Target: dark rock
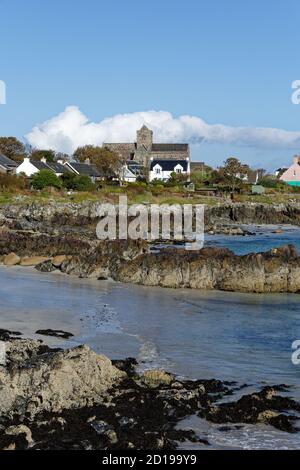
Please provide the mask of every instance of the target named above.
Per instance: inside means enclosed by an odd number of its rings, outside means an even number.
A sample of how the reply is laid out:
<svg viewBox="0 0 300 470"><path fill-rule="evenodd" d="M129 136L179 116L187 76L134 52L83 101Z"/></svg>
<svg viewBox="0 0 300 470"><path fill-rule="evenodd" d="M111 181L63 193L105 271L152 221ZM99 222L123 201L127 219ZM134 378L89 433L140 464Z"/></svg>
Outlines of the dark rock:
<svg viewBox="0 0 300 470"><path fill-rule="evenodd" d="M112 364L119 369L127 373L127 375L131 377L132 376L135 374L135 366L139 364L138 363L135 358L127 358L123 360L112 360Z"/></svg>
<svg viewBox="0 0 300 470"><path fill-rule="evenodd" d="M294 425L296 417L290 414L285 416L282 412L287 410L296 412L300 412L300 405L289 398L276 396L275 387L266 387L260 392L249 395L246 395L236 402L214 405L207 409L199 411L199 416L202 417L214 423L245 423L254 424L263 422L271 425L283 431L290 432L296 432L297 430Z"/></svg>
<svg viewBox="0 0 300 470"><path fill-rule="evenodd" d="M3 341L7 341L11 339L18 339L13 337L17 336L21 336L22 334L22 333L14 331L10 331L5 329L0 329L0 340Z"/></svg>
<svg viewBox="0 0 300 470"><path fill-rule="evenodd" d="M49 273L55 271L56 269L53 265L51 261L49 260L44 262L43 262L34 267L36 268L35 269L41 272L45 273Z"/></svg>
<svg viewBox="0 0 300 470"><path fill-rule="evenodd" d="M178 379L169 381L159 381L154 388L143 380L143 375L139 376L135 370L136 360L132 358L123 360L114 361L114 365L121 370L129 373L125 375L113 368L120 376L120 380L113 382L105 396L99 401L90 400L91 406L82 406L74 409L74 402L66 409L62 407L59 412L48 412L41 405L34 419L20 409L14 416L3 416L1 422L2 429L11 429L10 433L18 431L18 436L0 436L0 448L14 448L22 449L30 447L34 450L115 450L120 449L173 450L186 441L208 446L209 442L196 434L193 430L178 430L181 419L198 414L202 418L220 425L219 431L225 432L242 428L241 424L265 423L289 433L297 431L296 425L297 415L300 411L300 405L293 400L277 394L284 386L265 387L259 392L244 396L239 400L228 403L219 403L219 399L226 397L230 391L240 389L235 382L223 382L214 379L210 380L183 381ZM22 358L19 351L19 342L13 346L18 349L12 356L19 367L31 369L36 363L48 364L47 357L52 358L56 355L43 348L41 344L34 344L35 352L29 357ZM27 430L27 443L22 437L22 431L27 428L31 434ZM54 361L53 368L59 366ZM89 374L94 373L91 368ZM160 372L167 376L167 372Z"/></svg>
<svg viewBox="0 0 300 470"><path fill-rule="evenodd" d="M46 330L37 330L35 334L46 336L56 337L59 338L64 339L68 339L74 336L72 333L65 332L61 330L54 330L48 329Z"/></svg>

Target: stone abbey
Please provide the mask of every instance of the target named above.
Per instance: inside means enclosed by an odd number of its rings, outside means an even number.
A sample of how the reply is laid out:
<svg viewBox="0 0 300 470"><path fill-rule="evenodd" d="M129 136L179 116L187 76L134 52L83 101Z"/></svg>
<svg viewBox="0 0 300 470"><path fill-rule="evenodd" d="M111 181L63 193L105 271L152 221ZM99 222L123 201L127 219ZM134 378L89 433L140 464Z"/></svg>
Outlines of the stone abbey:
<svg viewBox="0 0 300 470"><path fill-rule="evenodd" d="M143 125L141 129L137 131L137 138L135 143L104 143L103 146L116 153L125 161L123 162L134 161L144 167L149 168L152 161L157 160L161 161L168 160L190 161L190 151L189 144L183 143L153 143L153 131L149 129L146 125Z"/></svg>

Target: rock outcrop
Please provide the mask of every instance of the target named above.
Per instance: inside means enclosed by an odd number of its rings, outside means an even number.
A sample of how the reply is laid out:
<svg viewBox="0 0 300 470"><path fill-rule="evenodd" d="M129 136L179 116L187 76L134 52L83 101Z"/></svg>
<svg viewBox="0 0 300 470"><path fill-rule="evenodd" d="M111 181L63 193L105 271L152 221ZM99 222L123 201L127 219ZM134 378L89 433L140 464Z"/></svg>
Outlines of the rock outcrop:
<svg viewBox="0 0 300 470"><path fill-rule="evenodd" d="M98 355L85 346L81 346L70 350L60 351L51 351L40 342L32 340L11 340L6 343L7 365L0 367L0 381L1 385L0 404L0 415L6 416L15 414L32 417L42 412L59 412L65 409L76 408L100 404L110 388L118 383L124 375L120 370L113 366L111 362L107 357Z"/></svg>
<svg viewBox="0 0 300 470"><path fill-rule="evenodd" d="M15 230L32 231L54 235L65 234L78 234L83 237L87 237L90 239L96 239L95 227L98 221L99 207L99 203L88 201L76 204L74 203L64 203L50 202L47 204L33 203L29 204L12 204L0 206L0 227ZM222 225L251 224L289 224L300 225L300 203L294 203L287 204L236 203L220 204L213 206L206 206L205 211L205 223L206 231L210 231L215 227L221 227Z"/></svg>
<svg viewBox="0 0 300 470"><path fill-rule="evenodd" d="M300 260L294 248L289 246L263 253L257 253L239 256L226 249L206 248L199 251L187 251L183 249L163 249L158 252L151 252L148 244L143 241L97 241L95 227L97 222L98 204L86 202L82 204L49 204L44 206L35 204L24 206L13 205L0 207L0 259L8 265L36 266L40 272L49 272L58 269L67 274L96 279L112 279L117 281L154 286L175 288L214 289L230 291L263 293L282 292L300 293ZM207 208L205 216L208 228L211 224L244 222L271 223L300 223L300 205L271 206L259 204L231 204ZM241 233L235 228L232 233Z"/></svg>
<svg viewBox="0 0 300 470"><path fill-rule="evenodd" d="M38 262L37 269L42 272L50 272L55 269L59 269L64 273L86 278L101 279L112 279L121 282L173 288L214 289L227 291L265 293L276 293L283 292L296 293L300 292L300 259L294 246L286 246L263 253L255 253L242 256L236 255L228 249L208 247L198 251L188 251L184 249L166 248L157 253L151 252L146 242L140 241L93 241L73 236L52 236L48 234L31 233L5 230L0 234L0 255L15 257L35 256ZM57 259L58 254L61 262L53 264L53 259Z"/></svg>
<svg viewBox="0 0 300 470"><path fill-rule="evenodd" d="M180 423L184 418L195 415L216 424L225 425L219 431L231 431L229 424L238 424L241 429L244 423L264 423L286 432L297 433L297 415L300 411L300 405L292 399L277 393L289 391L286 385L267 387L250 395L245 395L235 401L233 395L248 386L239 386L234 382L222 382L218 380L181 380L162 370L151 370L139 375L136 370L137 362L133 359L110 361L107 357L97 355L85 346L63 351L52 350L39 341L8 339L5 344L7 351L7 365L0 367L0 450L13 450L25 449L38 450L65 450L137 449L166 450L176 449L180 442L194 442L199 448L210 445L206 438L192 430L180 430Z"/></svg>
<svg viewBox="0 0 300 470"><path fill-rule="evenodd" d="M121 265L114 277L119 281L154 286L176 288L181 287L199 289L215 289L227 291L262 293L287 292L300 293L300 260L294 247L290 245L264 253L252 254L241 256L237 256L227 249L215 248L205 248L197 252L187 252L183 250L165 250L157 254L147 254L136 258L130 262Z"/></svg>

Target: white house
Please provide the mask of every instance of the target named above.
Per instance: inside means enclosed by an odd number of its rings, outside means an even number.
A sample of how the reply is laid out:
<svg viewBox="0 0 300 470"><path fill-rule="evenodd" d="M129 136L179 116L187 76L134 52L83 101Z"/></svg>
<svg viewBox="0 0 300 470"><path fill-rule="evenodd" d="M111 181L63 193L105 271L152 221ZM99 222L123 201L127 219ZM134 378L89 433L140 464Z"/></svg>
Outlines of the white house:
<svg viewBox="0 0 300 470"><path fill-rule="evenodd" d="M180 174L190 176L190 166L189 159L183 160L173 160L152 160L150 166L149 182L155 180L168 181L171 177L172 173Z"/></svg>
<svg viewBox="0 0 300 470"><path fill-rule="evenodd" d="M31 177L37 173L42 170L50 170L54 172L56 176L60 176L67 171L65 167L59 162L46 162L45 158L40 161L30 160L30 157L25 157L23 162L17 167L16 172L18 174L24 174L28 177Z"/></svg>
<svg viewBox="0 0 300 470"><path fill-rule="evenodd" d="M17 167L16 172L18 174L23 174L27 176L27 177L31 177L42 169L49 169L45 163L40 161L31 161L29 157L25 157L22 163Z"/></svg>

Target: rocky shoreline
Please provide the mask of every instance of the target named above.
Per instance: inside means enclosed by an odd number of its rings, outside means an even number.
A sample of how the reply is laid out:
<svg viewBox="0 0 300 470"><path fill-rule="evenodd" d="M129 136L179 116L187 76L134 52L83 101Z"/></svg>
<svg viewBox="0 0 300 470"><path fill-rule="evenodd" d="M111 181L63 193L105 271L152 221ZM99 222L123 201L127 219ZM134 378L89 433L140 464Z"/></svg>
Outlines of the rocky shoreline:
<svg viewBox="0 0 300 470"><path fill-rule="evenodd" d="M140 241L96 241L68 236L54 236L22 231L2 230L0 237L0 260L7 266L33 266L41 272L51 272L58 269L63 273L80 277L102 280L109 279L120 282L171 288L185 288L254 293L300 293L300 258L295 248L289 245L262 253L255 253L242 256L236 255L228 249L211 247L196 251L188 251L184 249L168 248L162 249L157 253L151 252L146 242Z"/></svg>
<svg viewBox="0 0 300 470"><path fill-rule="evenodd" d="M137 362L132 359L110 361L107 357L96 354L84 345L69 350L51 349L40 341L21 339L21 333L1 330L0 335L6 347L6 364L0 365L0 378L2 385L0 400L0 450L28 449L32 450L101 449L141 449L162 450L175 449L189 442L205 448L211 445L204 436L198 435L192 430L180 430L180 423L184 418L196 415L219 426L219 430L225 432L235 428L242 429L247 424L267 424L287 433L299 432L297 422L300 404L285 396L289 388L285 385L267 387L234 401L234 394L243 390L248 385L216 380L182 380L162 370L150 370L138 375L136 370Z"/></svg>
<svg viewBox="0 0 300 470"><path fill-rule="evenodd" d="M66 203L50 202L45 205L38 203L24 204L9 204L0 206L0 227L5 227L14 230L23 230L54 234L65 233L74 233L88 236L88 238L95 238L95 229L98 219L98 213L99 203L87 201L78 204L72 203ZM205 206L205 225L207 233L216 227L228 226L242 224L246 225L257 224L283 224L300 225L300 204L293 202L289 204L234 203L223 204L219 204L215 206Z"/></svg>
<svg viewBox="0 0 300 470"><path fill-rule="evenodd" d="M165 247L156 252L151 251L151 245L144 241L100 241L96 239L97 204L88 202L80 204L51 204L40 206L33 204L25 206L19 205L1 206L0 211L0 261L7 265L33 266L42 272L60 271L69 275L102 280L109 279L120 282L162 287L202 289L252 293L300 293L300 259L294 246L286 246L263 253L256 253L240 256L224 248L207 248L197 251ZM205 214L207 230L211 229L215 233L226 233L230 235L252 235L235 224L253 222L260 223L300 223L300 205L282 206L270 206L259 204L232 204L230 205L207 208Z"/></svg>

